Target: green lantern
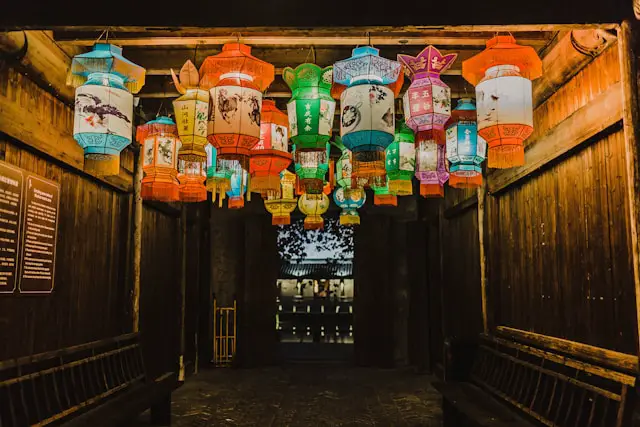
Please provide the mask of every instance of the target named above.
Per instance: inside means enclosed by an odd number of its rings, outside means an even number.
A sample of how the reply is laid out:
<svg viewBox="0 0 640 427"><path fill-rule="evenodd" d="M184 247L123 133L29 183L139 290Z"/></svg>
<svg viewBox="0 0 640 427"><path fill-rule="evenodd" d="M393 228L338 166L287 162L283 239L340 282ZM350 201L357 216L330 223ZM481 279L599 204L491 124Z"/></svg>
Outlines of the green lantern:
<svg viewBox="0 0 640 427"><path fill-rule="evenodd" d="M299 153L307 151L324 151L325 147L331 136L334 120L335 102L330 93L332 83L333 67L321 68L314 64L306 63L300 65L294 69L288 67L283 70L283 78L292 91L292 96L287 106L290 131L290 138L297 147Z"/></svg>
<svg viewBox="0 0 640 427"><path fill-rule="evenodd" d="M388 180L388 188L390 193L395 195L402 196L411 195L413 191L412 179L414 175L415 169L416 154L415 147L415 137L412 129L407 126L403 120L396 123L396 128L394 141L389 146L386 150L386 169Z"/></svg>
<svg viewBox="0 0 640 427"><path fill-rule="evenodd" d="M397 195L390 193L388 182L382 186L373 185L374 197L374 205L379 206L397 206Z"/></svg>
<svg viewBox="0 0 640 427"><path fill-rule="evenodd" d="M307 151L299 152L296 144L293 147L293 153L295 158L297 158L295 165L295 170L299 179L299 183L303 193L312 194L322 194L324 185L326 173L329 169L329 160L330 144L325 142L323 151Z"/></svg>

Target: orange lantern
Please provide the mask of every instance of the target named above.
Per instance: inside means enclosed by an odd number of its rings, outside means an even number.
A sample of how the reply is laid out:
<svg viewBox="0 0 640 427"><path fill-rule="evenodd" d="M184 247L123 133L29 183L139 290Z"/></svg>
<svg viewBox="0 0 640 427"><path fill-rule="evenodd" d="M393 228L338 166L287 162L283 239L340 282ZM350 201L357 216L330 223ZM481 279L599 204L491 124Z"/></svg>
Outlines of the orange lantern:
<svg viewBox="0 0 640 427"><path fill-rule="evenodd" d="M276 108L275 102L271 100L264 100L262 106L262 113L260 129L260 140L251 151L250 164L250 191L260 193L264 196L275 195L280 192L280 173L287 168L292 161L292 156L288 151L288 116Z"/></svg>
<svg viewBox="0 0 640 427"><path fill-rule="evenodd" d="M219 159L240 161L242 168L248 171L250 150L260 141L260 130L262 99L262 94L274 79L274 66L251 55L251 47L240 43L230 43L224 45L221 53L206 58L200 68L201 86L210 89L212 105L208 129L208 140L218 151Z"/></svg>
<svg viewBox="0 0 640 427"><path fill-rule="evenodd" d="M515 38L508 36L497 36L487 41L485 50L462 63L462 76L476 87L476 94L478 125L478 135L486 140L488 147L488 167L497 168L508 168L524 164L524 140L528 138L533 131L532 81L542 75L542 62L533 48L516 44Z"/></svg>
<svg viewBox="0 0 640 427"><path fill-rule="evenodd" d="M164 202L174 202L179 200L179 184L177 178L177 169L176 152L180 143L175 122L167 117L158 117L158 118L138 127L136 133L136 139L143 149L143 163L144 177L141 184L141 195L144 200L154 200Z"/></svg>
<svg viewBox="0 0 640 427"><path fill-rule="evenodd" d="M180 201L189 203L205 201L207 198L207 191L205 185L206 175L205 164L206 162L189 161L179 160L178 167L178 179L180 183L179 190Z"/></svg>

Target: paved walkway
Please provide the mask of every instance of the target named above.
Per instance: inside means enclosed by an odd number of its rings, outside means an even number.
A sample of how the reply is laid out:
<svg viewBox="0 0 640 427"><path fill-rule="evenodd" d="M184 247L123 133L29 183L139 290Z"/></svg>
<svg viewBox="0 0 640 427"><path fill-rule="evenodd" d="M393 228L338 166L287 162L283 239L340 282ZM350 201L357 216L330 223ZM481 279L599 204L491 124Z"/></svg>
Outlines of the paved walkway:
<svg viewBox="0 0 640 427"><path fill-rule="evenodd" d="M399 370L379 370L325 365L303 364L274 368L247 370L221 369L205 371L188 379L185 385L173 394L173 427L244 426L418 426L432 427L441 426L440 400L438 394L430 385L430 377ZM130 427L141 427L147 425L144 414L140 422Z"/></svg>

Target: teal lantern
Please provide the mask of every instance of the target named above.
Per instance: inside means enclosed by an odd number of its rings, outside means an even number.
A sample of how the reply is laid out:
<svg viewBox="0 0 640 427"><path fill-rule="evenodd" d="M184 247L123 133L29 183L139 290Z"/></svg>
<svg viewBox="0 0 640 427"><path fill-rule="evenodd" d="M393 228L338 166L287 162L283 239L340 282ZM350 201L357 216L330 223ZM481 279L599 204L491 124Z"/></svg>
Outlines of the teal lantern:
<svg viewBox="0 0 640 427"><path fill-rule="evenodd" d="M214 202L219 194L219 206L221 207L227 191L231 189L231 177L233 173L233 170L228 168L222 168L218 169L217 150L211 144L206 144L205 151L207 155L206 184L207 191L212 192L212 202Z"/></svg>
<svg viewBox="0 0 640 427"><path fill-rule="evenodd" d="M229 196L228 205L228 209L239 209L244 207L244 196L247 191L248 177L249 173L240 167L240 162L238 162L238 167L234 168L230 180L230 188L226 195Z"/></svg>
<svg viewBox="0 0 640 427"><path fill-rule="evenodd" d="M295 169L302 192L309 194L322 194L325 181L325 177L329 168L329 160L330 144L325 142L323 151L305 151L299 152L297 145L294 145L293 150L294 157L296 158Z"/></svg>
<svg viewBox="0 0 640 427"><path fill-rule="evenodd" d="M85 156L84 170L100 176L118 175L120 171L120 152L131 143L132 135L133 105L133 93L137 93L144 85L145 77L145 69L133 63L122 56L122 48L106 43L96 43L91 52L78 55L73 58L68 78L68 84L76 86L74 115L74 138L84 150Z"/></svg>
<svg viewBox="0 0 640 427"><path fill-rule="evenodd" d="M413 191L412 179L415 172L416 153L415 146L415 137L413 131L402 120L396 124L395 139L389 146L386 151L386 168L389 192L394 195L403 196L411 195Z"/></svg>
<svg viewBox="0 0 640 427"><path fill-rule="evenodd" d="M461 98L452 113L446 129L446 155L450 165L449 186L456 188L478 188L482 183L482 172L481 163L486 159L487 144L485 140L477 134L477 116L474 100L467 98Z"/></svg>
<svg viewBox="0 0 640 427"><path fill-rule="evenodd" d="M360 219L357 210L363 206L366 200L366 194L363 188L356 188L352 189L347 187L339 187L334 191L333 198L337 206L341 208L340 219L340 224L348 226L359 225L360 223Z"/></svg>

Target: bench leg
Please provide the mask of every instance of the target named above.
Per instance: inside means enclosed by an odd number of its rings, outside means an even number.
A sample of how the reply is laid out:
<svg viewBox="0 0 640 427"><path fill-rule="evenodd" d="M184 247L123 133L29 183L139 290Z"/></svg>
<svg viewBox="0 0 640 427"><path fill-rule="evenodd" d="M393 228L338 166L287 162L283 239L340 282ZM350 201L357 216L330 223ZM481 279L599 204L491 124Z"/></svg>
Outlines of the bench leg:
<svg viewBox="0 0 640 427"><path fill-rule="evenodd" d="M171 394L169 393L161 399L150 408L150 417L151 425L158 426L171 426Z"/></svg>

